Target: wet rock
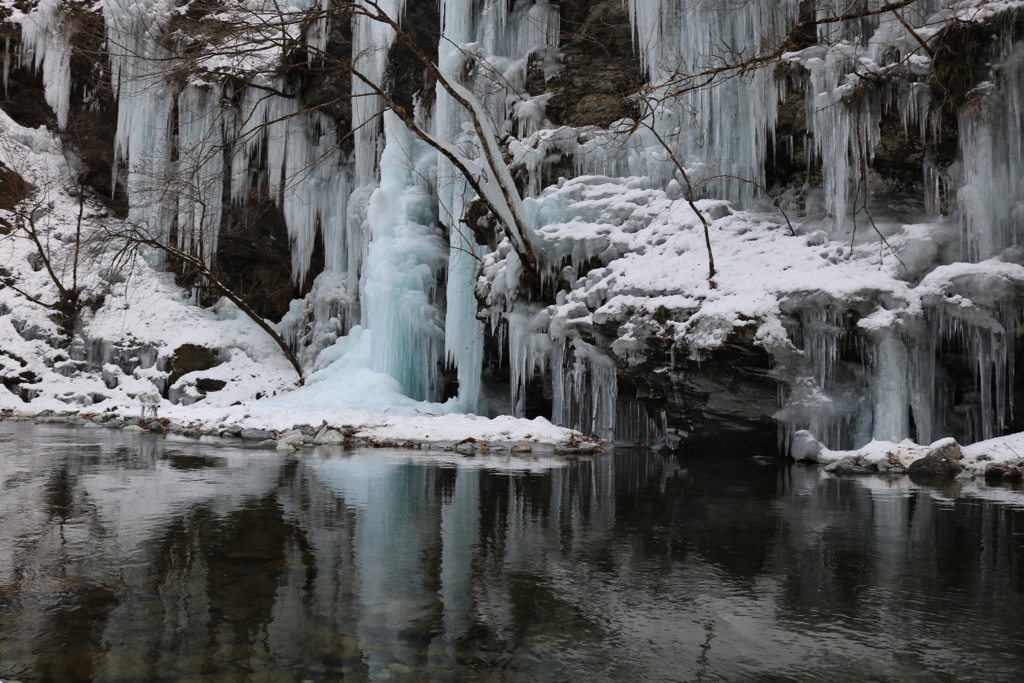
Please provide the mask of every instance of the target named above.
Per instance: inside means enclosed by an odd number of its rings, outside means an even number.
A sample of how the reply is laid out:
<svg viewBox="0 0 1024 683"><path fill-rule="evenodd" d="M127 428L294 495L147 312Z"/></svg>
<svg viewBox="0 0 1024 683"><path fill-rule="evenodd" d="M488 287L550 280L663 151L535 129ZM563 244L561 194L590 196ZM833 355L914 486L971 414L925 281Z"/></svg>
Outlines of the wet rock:
<svg viewBox="0 0 1024 683"><path fill-rule="evenodd" d="M297 450L297 445L293 442L278 440L276 443L276 450L289 452Z"/></svg>
<svg viewBox="0 0 1024 683"><path fill-rule="evenodd" d="M230 437L239 438L243 430L242 426L235 424L226 426L220 433L220 436L225 437Z"/></svg>
<svg viewBox="0 0 1024 683"><path fill-rule="evenodd" d="M125 421L118 419L113 419L103 424L104 428L113 429L120 429L126 425Z"/></svg>
<svg viewBox="0 0 1024 683"><path fill-rule="evenodd" d="M270 439L271 435L269 430L246 428L248 429L242 429L239 435L243 440L264 441Z"/></svg>
<svg viewBox="0 0 1024 683"><path fill-rule="evenodd" d="M147 424L147 427L150 432L156 434L160 434L165 433L166 429L162 423L153 421Z"/></svg>
<svg viewBox="0 0 1024 683"><path fill-rule="evenodd" d="M955 476L955 480L961 482L969 482L975 480L975 474L968 470L964 470Z"/></svg>
<svg viewBox="0 0 1024 683"><path fill-rule="evenodd" d="M35 416L38 418L43 418L56 416L56 413L53 411L48 409L40 412Z"/></svg>
<svg viewBox="0 0 1024 683"><path fill-rule="evenodd" d="M1000 479L1004 477L1007 471L1007 469L995 463L990 463L985 467L984 474L985 478Z"/></svg>
<svg viewBox="0 0 1024 683"><path fill-rule="evenodd" d="M257 444L256 443L257 447L266 448L276 448L278 441L273 439L268 439L262 441Z"/></svg>
<svg viewBox="0 0 1024 683"><path fill-rule="evenodd" d="M858 466L858 462L856 458L851 456L846 456L841 459L833 462L825 466L824 470L831 473L840 474L845 470Z"/></svg>
<svg viewBox="0 0 1024 683"><path fill-rule="evenodd" d="M775 462L774 459L766 456L757 455L750 458L754 463L763 466L767 466L772 464Z"/></svg>
<svg viewBox="0 0 1024 683"><path fill-rule="evenodd" d="M895 466L897 467L892 467L888 470L887 474L897 475L901 475L906 473L906 469L901 466Z"/></svg>
<svg viewBox="0 0 1024 683"><path fill-rule="evenodd" d="M925 479L951 479L964 470L956 459L944 457L934 452L913 462L908 469L910 476ZM949 455L952 451L942 451L943 454ZM955 453L960 453L958 446Z"/></svg>
<svg viewBox="0 0 1024 683"><path fill-rule="evenodd" d="M522 444L516 444L511 447L511 453L531 453L533 449L531 444L520 443Z"/></svg>
<svg viewBox="0 0 1024 683"><path fill-rule="evenodd" d="M129 424L122 428L122 432L132 434L136 434L141 433L144 431L141 426Z"/></svg>

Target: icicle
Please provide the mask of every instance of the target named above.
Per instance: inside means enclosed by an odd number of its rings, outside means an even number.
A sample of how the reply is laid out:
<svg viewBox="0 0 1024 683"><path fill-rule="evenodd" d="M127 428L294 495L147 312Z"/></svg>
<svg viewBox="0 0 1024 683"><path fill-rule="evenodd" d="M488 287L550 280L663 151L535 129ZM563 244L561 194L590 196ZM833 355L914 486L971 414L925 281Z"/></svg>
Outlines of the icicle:
<svg viewBox="0 0 1024 683"><path fill-rule="evenodd" d="M630 446L642 445L655 446L664 441L665 436L663 427L656 421L651 419L644 404L635 398L620 396L617 403L615 425L615 443L619 445Z"/></svg>
<svg viewBox="0 0 1024 683"><path fill-rule="evenodd" d="M189 84L178 98L178 159L174 175L177 205L177 247L187 252L200 256L207 265L211 264L216 253L223 203L222 191L224 170L223 137L223 120L220 104L219 87Z"/></svg>
<svg viewBox="0 0 1024 683"><path fill-rule="evenodd" d="M171 125L174 100L164 81L164 64L171 54L159 40L161 22L152 17L166 17L171 0L110 0L103 5L112 85L119 102L117 126L115 136L115 176L117 164L126 165L130 221L159 239L168 239L176 208L176 198L170 190L173 186L171 163ZM154 260L162 260L163 254L152 254Z"/></svg>
<svg viewBox="0 0 1024 683"><path fill-rule="evenodd" d="M553 393L553 421L557 424L573 428L586 434L593 434L608 440L614 440L618 392L615 362L591 345L579 339L573 339L567 346L556 341L552 367ZM565 352L571 348L571 355Z"/></svg>
<svg viewBox="0 0 1024 683"><path fill-rule="evenodd" d="M21 63L25 66L31 65L36 71L43 70L44 97L57 117L58 126L62 130L66 127L70 105L71 81L71 46L69 42L71 27L65 16L60 0L40 0L34 10L16 19L21 26L22 50ZM7 86L7 77L9 65L5 56L3 77L5 93ZM6 46L9 50L9 38Z"/></svg>
<svg viewBox="0 0 1024 683"><path fill-rule="evenodd" d="M756 0L742 3L720 0L683 4L666 0L628 0L636 47L654 89L651 100L663 103L646 121L666 141L678 161L687 165L694 182L704 181L700 189L705 194L745 204L756 195L756 184L763 185L765 153L777 113L778 94L771 68L756 69L740 78L724 78L709 86L690 89L680 74L699 74L758 53L769 36L784 35L796 14L797 1ZM650 176L664 186L677 174L661 142L643 131L637 136L644 141L637 153L631 155L631 173ZM729 46L729 53L722 54L722 46Z"/></svg>
<svg viewBox="0 0 1024 683"><path fill-rule="evenodd" d="M380 125L377 120L383 110L383 100L364 79L383 87L388 53L396 37L395 31L388 24L358 13L353 20L352 51L353 69L364 78L352 75L352 128L355 140L355 182L357 187L373 184L376 178ZM395 21L400 21L405 7L405 0L382 0L366 11L372 14L379 10Z"/></svg>
<svg viewBox="0 0 1024 683"><path fill-rule="evenodd" d="M2 79L5 99L8 95L8 85L10 69L10 38L5 36L4 43L4 52L2 66Z"/></svg>
<svg viewBox="0 0 1024 683"><path fill-rule="evenodd" d="M983 105L962 107L959 113L960 144L962 153L963 183L956 196L963 236L964 258L975 262L985 260L998 254L1007 247L1024 243L1024 202L1020 190L1024 185L1024 108L1020 104L1024 99L1024 45L1020 45L997 69L998 87L989 89Z"/></svg>
<svg viewBox="0 0 1024 683"><path fill-rule="evenodd" d="M518 417L525 417L525 388L528 381L532 380L537 372L542 372L547 368L552 349L552 344L547 332L549 317L546 310L517 310L506 314L508 339L511 400L513 414Z"/></svg>

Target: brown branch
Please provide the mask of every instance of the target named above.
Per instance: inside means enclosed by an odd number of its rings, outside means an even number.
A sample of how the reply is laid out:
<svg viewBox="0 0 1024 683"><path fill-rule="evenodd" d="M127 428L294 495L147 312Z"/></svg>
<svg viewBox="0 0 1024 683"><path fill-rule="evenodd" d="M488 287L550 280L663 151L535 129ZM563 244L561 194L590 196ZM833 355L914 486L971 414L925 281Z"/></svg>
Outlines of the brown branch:
<svg viewBox="0 0 1024 683"><path fill-rule="evenodd" d="M108 238L124 240L128 244L149 246L159 249L190 267L203 278L209 287L228 299L272 338L279 347L298 375L300 387L304 382L304 374L300 364L287 343L276 330L241 299L234 291L219 280L201 258L149 236L142 232L137 228L124 232L107 232Z"/></svg>

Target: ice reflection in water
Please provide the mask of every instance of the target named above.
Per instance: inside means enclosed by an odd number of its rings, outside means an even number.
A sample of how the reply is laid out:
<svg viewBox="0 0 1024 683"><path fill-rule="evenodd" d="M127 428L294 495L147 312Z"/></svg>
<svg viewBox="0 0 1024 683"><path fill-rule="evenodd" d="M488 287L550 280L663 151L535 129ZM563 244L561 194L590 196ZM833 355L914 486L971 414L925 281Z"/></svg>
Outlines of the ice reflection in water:
<svg viewBox="0 0 1024 683"><path fill-rule="evenodd" d="M673 457L627 452L574 464L555 458L454 458L404 452L320 450L291 455L89 430L5 422L0 431L0 679L53 681L624 680L1021 680L1024 676L1024 497L1012 488L954 485L942 491L874 478L838 480L796 465L760 466L733 455Z"/></svg>

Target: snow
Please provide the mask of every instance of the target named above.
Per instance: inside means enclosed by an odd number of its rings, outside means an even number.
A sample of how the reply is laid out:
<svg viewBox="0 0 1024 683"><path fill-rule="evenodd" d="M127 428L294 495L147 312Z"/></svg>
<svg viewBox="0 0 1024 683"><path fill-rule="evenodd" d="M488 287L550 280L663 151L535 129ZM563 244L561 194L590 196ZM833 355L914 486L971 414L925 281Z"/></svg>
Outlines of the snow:
<svg viewBox="0 0 1024 683"><path fill-rule="evenodd" d="M189 398L174 404L164 397L159 404L159 416L203 430L226 424L285 430L296 424L353 425L357 437L372 443L419 443L456 442L471 438L479 442L572 445L581 435L540 418L535 420L455 414L457 403L439 404L414 400L406 395L400 382L390 375L373 369L380 346L371 344L372 333L356 325L347 335L332 334L334 340L311 364L314 370L303 387L296 387L294 371L273 340L224 298L208 309L198 307L174 282L173 273L162 272L141 258L128 259L118 268L99 268L99 263L108 263L109 254L100 253L99 262L83 264L85 294L103 292L103 303L94 311L86 310L79 338L66 350L56 344L59 330L44 310L9 288L0 288L0 377L31 371L41 381L26 385L35 393L27 402L4 387L0 391L0 409L29 415L45 410L128 416L139 415L140 398L166 383L169 374L164 364L182 344L191 344L216 351L221 363L209 369L183 374L170 389L169 395ZM38 222L52 241L67 242L75 232L78 201L64 190L74 159L65 160L59 144L48 131L22 128L0 111L0 160L41 190L36 199L47 209ZM45 272L33 270L29 260L34 248L27 240L5 237L2 265L16 275L21 285L50 300L56 293ZM84 230L87 237L120 224L91 199L86 204ZM399 175L383 186L377 203L383 213L390 208L388 189L401 198L404 176ZM197 379L225 381L225 388L203 395L195 390ZM409 240L438 239L424 225L405 224L407 230L427 232ZM415 196L405 199L405 216L419 218ZM377 218L380 231L396 229L381 212ZM397 170L406 158L397 145L394 155ZM375 249L387 249L387 241L380 238ZM422 330L409 330L411 340Z"/></svg>
<svg viewBox="0 0 1024 683"><path fill-rule="evenodd" d="M906 436L912 409L920 436L943 431L942 406L932 404L936 383L934 366L916 369L936 352L936 343L966 333L983 399L974 433L983 439L995 434L1005 422L1007 378L1012 366L1012 345L1004 342L1016 327L1017 310L1002 303L1017 300L1024 286L1024 267L997 258L980 263L938 264L951 228L946 218L915 223L876 220L889 246L868 230L833 241L819 232L820 218L799 219L792 235L782 215L735 210L722 201L700 200L697 207L708 217L717 270L714 285L707 278L707 257L702 226L688 204L653 186L649 179L582 176L551 187L524 202L537 223L550 281L562 277L575 284L556 304L530 314L510 303L507 249L487 257L479 291L509 322L510 357L514 359L513 405L531 371L563 353L552 368L563 368L560 385L578 393L597 358L588 339L613 333L608 345L622 363L634 364L643 360L647 338L674 339L680 352L699 359L747 329L776 362L775 376L789 384L777 419L794 428L809 428L832 445ZM849 335L842 316L857 316L857 329L869 344L863 368L842 368L855 377L841 381L837 369L839 343ZM916 273L927 272L917 283L900 255L917 253ZM594 425L555 411L559 421L586 430ZM795 316L802 333L795 339L787 328ZM596 257L602 265L584 274L579 269ZM586 403L575 396L565 403L578 409ZM614 388L614 379L601 378L600 385Z"/></svg>

